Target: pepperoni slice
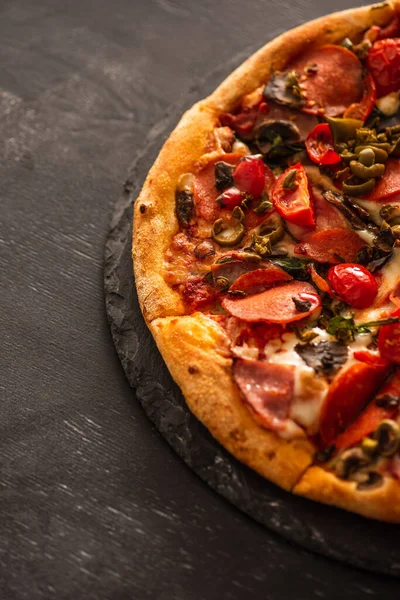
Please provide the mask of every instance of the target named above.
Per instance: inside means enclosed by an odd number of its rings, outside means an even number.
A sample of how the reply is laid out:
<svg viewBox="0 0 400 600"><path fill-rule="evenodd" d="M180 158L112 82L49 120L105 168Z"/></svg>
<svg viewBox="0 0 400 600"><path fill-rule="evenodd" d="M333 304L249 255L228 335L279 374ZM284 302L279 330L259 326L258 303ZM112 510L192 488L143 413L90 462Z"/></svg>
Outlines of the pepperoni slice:
<svg viewBox="0 0 400 600"><path fill-rule="evenodd" d="M255 294L261 292L277 283L292 280L292 276L279 267L271 264L264 268L251 271L240 276L233 284L230 288L231 291L235 291L239 290L251 294Z"/></svg>
<svg viewBox="0 0 400 600"><path fill-rule="evenodd" d="M221 193L215 186L215 171L214 166L217 161L222 161L236 166L242 157L240 154L230 153L232 154L223 154L209 161L200 171L195 178L194 183L194 197L198 214L202 218L208 222L213 222L220 216L222 212L215 200Z"/></svg>
<svg viewBox="0 0 400 600"><path fill-rule="evenodd" d="M330 445L345 428L360 412L369 400L377 391L384 381L389 369L387 366L381 367L361 362L359 362L338 373L331 385L321 411L320 430L320 435L323 442L326 446Z"/></svg>
<svg viewBox="0 0 400 600"><path fill-rule="evenodd" d="M385 173L383 177L377 181L375 187L369 195L364 196L365 199L379 201L400 193L400 161L395 159L389 159L386 163Z"/></svg>
<svg viewBox="0 0 400 600"><path fill-rule="evenodd" d="M306 96L306 101L301 110L311 114L320 114L333 117L341 115L352 104L360 102L364 90L361 63L354 53L340 46L326 45L308 51L289 66L300 74L300 85ZM315 69L305 69L315 65ZM305 80L301 81L304 75Z"/></svg>
<svg viewBox="0 0 400 600"><path fill-rule="evenodd" d="M215 298L215 293L212 287L207 283L203 277L190 277L184 284L182 292L184 301L189 312L193 312L210 306L213 302Z"/></svg>
<svg viewBox="0 0 400 600"><path fill-rule="evenodd" d="M294 375L295 367L292 366L240 359L233 366L233 377L240 390L245 401L254 413L261 425L269 429L276 430L282 429L284 422L288 417L294 389Z"/></svg>
<svg viewBox="0 0 400 600"><path fill-rule="evenodd" d="M293 281L284 285L272 288L261 293L238 299L226 298L221 302L223 307L228 313L245 321L254 322L287 323L303 319L311 315L321 308L321 300L319 296L312 285L306 282Z"/></svg>
<svg viewBox="0 0 400 600"><path fill-rule="evenodd" d="M347 229L348 230L334 228L329 230L322 231L312 234L304 241L296 245L294 251L297 254L304 255L318 262L326 262L332 264L336 264L343 261L350 263L355 262L357 252L367 244L353 230Z"/></svg>
<svg viewBox="0 0 400 600"><path fill-rule="evenodd" d="M391 419L398 413L399 408L395 406L391 407L389 403L384 406L379 406L374 399L358 417L335 441L335 446L339 449L344 449L356 444L375 430L379 424L384 419ZM392 395L395 397L400 397L400 370L397 370L390 378L386 384L379 390L378 399L388 395Z"/></svg>

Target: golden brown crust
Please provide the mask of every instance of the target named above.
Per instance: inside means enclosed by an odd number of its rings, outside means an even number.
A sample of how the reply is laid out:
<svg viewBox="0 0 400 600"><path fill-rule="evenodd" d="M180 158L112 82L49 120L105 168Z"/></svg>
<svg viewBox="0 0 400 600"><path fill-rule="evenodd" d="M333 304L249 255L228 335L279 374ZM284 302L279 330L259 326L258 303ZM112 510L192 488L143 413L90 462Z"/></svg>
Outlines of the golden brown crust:
<svg viewBox="0 0 400 600"><path fill-rule="evenodd" d="M200 312L189 316L156 319L149 326L162 355L174 379L182 390L189 408L223 446L237 458L262 475L285 489L290 490L310 463L314 452L313 446L307 440L286 441L258 425L242 402L239 392L233 381L231 372L232 362L228 347L228 341L220 326L211 319Z"/></svg>
<svg viewBox="0 0 400 600"><path fill-rule="evenodd" d="M284 488L316 500L341 507L374 518L391 521L400 521L400 484L389 479L383 487L369 492L356 490L354 484L342 481L319 467L310 466L315 449L308 441L285 441L258 425L243 404L231 373L232 360L229 355L222 329L211 319L200 313L184 317L185 310L180 296L163 279L163 258L178 227L175 211L175 190L181 173L194 171L199 160L204 154L215 149L214 129L218 124L218 116L237 107L242 97L267 81L272 70L282 69L300 52L311 46L327 43L337 43L347 36L355 40L373 24L383 26L389 23L395 11L400 12L400 0L369 7L348 10L307 23L276 38L252 56L222 83L212 95L192 107L183 117L163 147L146 180L135 205L133 256L136 282L141 309L169 369L182 391L191 410L204 424L221 444L237 458L270 480Z"/></svg>
<svg viewBox="0 0 400 600"><path fill-rule="evenodd" d="M396 523L400 523L400 483L392 478L386 478L382 486L370 491L356 489L356 483L339 479L333 474L317 466L313 466L307 470L293 490L294 493L320 502L337 506L346 510L358 513L366 517Z"/></svg>

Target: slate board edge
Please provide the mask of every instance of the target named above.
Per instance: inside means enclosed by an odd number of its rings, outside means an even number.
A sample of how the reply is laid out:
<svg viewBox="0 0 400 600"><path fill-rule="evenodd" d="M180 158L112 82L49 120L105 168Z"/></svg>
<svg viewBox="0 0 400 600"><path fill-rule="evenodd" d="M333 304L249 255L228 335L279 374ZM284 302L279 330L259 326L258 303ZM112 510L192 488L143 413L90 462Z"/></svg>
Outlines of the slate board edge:
<svg viewBox="0 0 400 600"><path fill-rule="evenodd" d="M227 70L227 64L216 69L203 80L198 80L191 88L180 105L174 107L150 130L145 145L137 154L132 164L122 192L113 210L110 229L105 246L104 275L104 285L107 316L116 350L130 384L136 391L136 395L147 415L156 426L158 430L184 462L218 493L246 514L289 541L297 544L306 549L357 567L379 573L400 577L400 561L387 564L385 560L380 558L384 552L379 552L379 558L354 555L346 552L340 544L336 547L320 536L320 532L316 531L304 524L304 529L301 533L282 527L282 523L253 514L245 498L241 498L232 494L230 489L218 484L214 475L210 476L209 468L198 468L183 452L179 441L171 430L164 430L148 402L148 391L149 375L135 366L135 354L125 340L135 334L129 322L129 299L121 293L121 282L118 276L118 267L125 261L129 261L131 276L129 283L134 286L130 255L132 224L132 205L139 191L148 169L154 160L164 140L172 130L183 112L183 107L195 102L207 82ZM224 459L230 461L233 474L238 470L252 477L258 477L221 448ZM358 523L371 523L363 518L326 507L330 511L352 518ZM252 51L248 49L232 59L231 64L235 65ZM315 503L287 494L278 488L272 486L279 495L285 494L291 499L295 498L299 502ZM187 412L187 419L195 419L183 402L182 409ZM219 470L219 464L214 464L214 469ZM200 428L205 428L196 420ZM217 444L210 436L211 442ZM380 524L385 528L390 526ZM267 485L272 485L262 480Z"/></svg>

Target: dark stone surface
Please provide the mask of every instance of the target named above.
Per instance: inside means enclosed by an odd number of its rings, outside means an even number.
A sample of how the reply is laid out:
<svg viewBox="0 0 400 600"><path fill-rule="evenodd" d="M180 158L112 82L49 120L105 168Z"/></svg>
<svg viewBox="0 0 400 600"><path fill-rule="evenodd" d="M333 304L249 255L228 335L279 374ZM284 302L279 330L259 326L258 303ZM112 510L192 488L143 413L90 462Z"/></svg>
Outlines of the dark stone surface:
<svg viewBox="0 0 400 600"><path fill-rule="evenodd" d="M131 244L132 234L132 203L140 191L140 185L158 149L158 140L149 140L143 154L135 161L115 210L105 252L105 283L106 307L115 346L128 379L145 411L168 442L187 464L216 491L250 516L286 538L308 549L365 569L400 576L400 563L398 551L399 526L378 523L288 494L263 479L237 461L222 449L196 418L191 415L178 388L170 377L156 346L143 321L138 302L132 274ZM158 125L159 131L169 131L177 116L173 114Z"/></svg>
<svg viewBox="0 0 400 600"><path fill-rule="evenodd" d="M287 27L332 10L327 2L304 0L283 1L141 0L79 0L3 0L0 4L0 279L1 283L0 440L0 596L2 600L85 599L240 600L244 598L346 599L394 597L399 581L354 569L302 550L247 517L211 490L176 456L148 420L134 396L113 347L104 308L103 281L103 250L111 215L127 170L149 134L161 145L156 126L173 105L184 104L191 87L197 99L212 89L202 87L201 79L222 64L220 80L231 70L230 57L240 57ZM337 0L334 9L350 6L347 0ZM358 532L352 528L343 543Z"/></svg>

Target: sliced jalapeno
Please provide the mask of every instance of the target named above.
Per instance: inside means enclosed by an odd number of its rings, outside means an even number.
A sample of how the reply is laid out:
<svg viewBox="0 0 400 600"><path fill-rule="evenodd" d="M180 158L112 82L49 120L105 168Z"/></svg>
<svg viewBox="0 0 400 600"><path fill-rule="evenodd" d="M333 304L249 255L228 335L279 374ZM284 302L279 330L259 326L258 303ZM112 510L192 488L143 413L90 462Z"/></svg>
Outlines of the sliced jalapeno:
<svg viewBox="0 0 400 600"><path fill-rule="evenodd" d="M282 225L282 221L278 215L273 215L260 226L259 232L259 236L268 236L270 241L271 246L277 243L283 238L285 232Z"/></svg>
<svg viewBox="0 0 400 600"><path fill-rule="evenodd" d="M362 441L361 444L361 448L362 450L367 456L371 456L376 453L378 446L378 441L373 439L369 437L365 437Z"/></svg>
<svg viewBox="0 0 400 600"><path fill-rule="evenodd" d="M234 246L238 244L243 238L245 234L245 229L242 223L238 222L239 223L232 224L224 223L223 219L219 219L214 222L212 229L212 237L217 244L224 247Z"/></svg>
<svg viewBox="0 0 400 600"><path fill-rule="evenodd" d="M359 156L361 152L367 149L371 149L374 153L375 157L375 162L380 163L385 163L388 157L388 152L382 148L378 148L374 146L370 145L366 145L364 146L357 146L354 148L354 152L355 152L357 156Z"/></svg>
<svg viewBox="0 0 400 600"><path fill-rule="evenodd" d="M356 181L352 178L350 178L342 183L344 193L351 196L361 196L370 193L374 187L375 183L375 179L372 178L362 182Z"/></svg>

